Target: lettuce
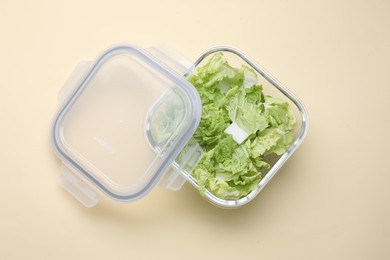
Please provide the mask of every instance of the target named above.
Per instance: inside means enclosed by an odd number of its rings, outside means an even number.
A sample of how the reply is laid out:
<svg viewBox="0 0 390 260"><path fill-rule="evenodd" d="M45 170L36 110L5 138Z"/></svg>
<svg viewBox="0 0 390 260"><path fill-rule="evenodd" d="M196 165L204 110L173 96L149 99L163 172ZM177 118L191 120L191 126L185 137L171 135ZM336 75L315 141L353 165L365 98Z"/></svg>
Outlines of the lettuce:
<svg viewBox="0 0 390 260"><path fill-rule="evenodd" d="M281 156L289 147L293 139L291 132L296 124L296 119L288 103L273 97L264 95L262 86L257 84L257 75L254 70L246 66L236 68L229 65L222 53L215 53L205 65L197 68L197 73L191 75L188 79L197 89L201 98L203 110L199 126L193 137L204 151L202 158L191 174L198 182L200 193L204 195L207 190L222 199L238 199L245 196L257 187L258 183L264 176L266 170L270 168L272 155Z"/></svg>

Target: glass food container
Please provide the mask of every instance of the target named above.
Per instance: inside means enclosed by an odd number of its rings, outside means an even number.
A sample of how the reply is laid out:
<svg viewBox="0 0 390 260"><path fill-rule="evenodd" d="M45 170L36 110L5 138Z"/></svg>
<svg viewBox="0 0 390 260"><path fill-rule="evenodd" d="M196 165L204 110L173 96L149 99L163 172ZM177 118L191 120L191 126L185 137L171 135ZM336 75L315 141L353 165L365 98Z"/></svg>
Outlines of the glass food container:
<svg viewBox="0 0 390 260"><path fill-rule="evenodd" d="M128 202L140 199L146 195L157 185L172 190L179 190L186 181L199 190L199 185L191 173L202 157L203 149L191 138L199 124L202 112L201 100L196 90L186 78L214 52L224 52L230 64L235 65L246 64L256 71L259 83L264 87L264 93L279 97L290 104L297 119L293 142L284 154L276 158L267 172L255 189L246 196L236 200L220 199L207 190L204 197L216 206L227 208L236 208L249 202L260 192L303 141L308 129L308 120L306 110L302 104L294 95L243 53L237 49L225 46L215 47L204 51L195 61L191 62L167 46L160 46L144 49L137 46L124 44L114 46L102 52L95 61L86 61L78 64L59 93L59 108L52 123L51 136L54 151L62 162L61 175L61 185L87 207L96 206L102 194L116 201ZM185 154L180 155L180 161L176 158L186 145ZM163 126L165 136L157 135Z"/></svg>

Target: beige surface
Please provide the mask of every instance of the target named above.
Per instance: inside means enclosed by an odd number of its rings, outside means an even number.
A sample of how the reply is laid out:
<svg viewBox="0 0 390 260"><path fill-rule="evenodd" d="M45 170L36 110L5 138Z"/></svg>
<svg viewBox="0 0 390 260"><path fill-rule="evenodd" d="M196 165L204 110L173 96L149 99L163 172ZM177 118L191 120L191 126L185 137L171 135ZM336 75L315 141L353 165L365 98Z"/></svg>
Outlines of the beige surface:
<svg viewBox="0 0 390 260"><path fill-rule="evenodd" d="M20 1L0 0L0 73L1 77L0 112L1 177L0 184L0 259L278 259L390 259L390 171L388 165L390 121L389 107L390 83L390 1L222 1L168 1L157 4L152 1ZM192 59L206 48L219 44L233 45L244 51L294 92L305 104L310 114L311 126L307 140L264 191L250 204L238 210L228 211L215 208L202 198L188 185L176 193L157 189L141 201L131 204L117 204L106 199L94 209L86 209L58 186L60 163L52 153L49 138L49 126L57 105L57 92L79 60L93 59L103 48L117 42L132 42L144 47L162 43L172 46Z"/></svg>

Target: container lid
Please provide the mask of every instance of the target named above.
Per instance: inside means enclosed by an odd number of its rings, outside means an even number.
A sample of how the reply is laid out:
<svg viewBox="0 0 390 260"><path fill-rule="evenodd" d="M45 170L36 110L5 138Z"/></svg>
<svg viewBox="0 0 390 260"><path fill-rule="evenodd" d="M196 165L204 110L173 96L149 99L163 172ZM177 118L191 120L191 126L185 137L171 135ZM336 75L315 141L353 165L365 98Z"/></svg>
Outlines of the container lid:
<svg viewBox="0 0 390 260"><path fill-rule="evenodd" d="M52 133L54 148L61 159L113 199L124 201L136 200L147 194L158 182L189 140L198 126L201 114L201 104L199 96L196 90L183 76L178 74L148 52L135 46L129 45L120 45L107 50L95 61L63 103L54 119Z"/></svg>

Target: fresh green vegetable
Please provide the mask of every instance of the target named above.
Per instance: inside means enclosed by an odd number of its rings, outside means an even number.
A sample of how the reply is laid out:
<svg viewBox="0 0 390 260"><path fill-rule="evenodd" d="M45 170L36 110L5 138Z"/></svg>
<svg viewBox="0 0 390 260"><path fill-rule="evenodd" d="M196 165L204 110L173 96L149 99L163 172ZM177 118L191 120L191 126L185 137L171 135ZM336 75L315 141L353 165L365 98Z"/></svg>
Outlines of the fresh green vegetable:
<svg viewBox="0 0 390 260"><path fill-rule="evenodd" d="M257 84L257 77L255 72L249 67L234 68L228 64L222 53L215 53L205 65L197 68L197 73L190 76L188 80L196 87L201 98L203 110L200 124L193 137L203 149L204 153L202 158L193 171L192 174L199 184L201 194L208 190L219 198L226 199L237 199L245 196L255 188L264 175L264 171L270 167L270 162L267 158L271 155L282 155L288 148L293 139L291 134L296 122L295 116L287 103L276 98L264 95L262 86Z"/></svg>

